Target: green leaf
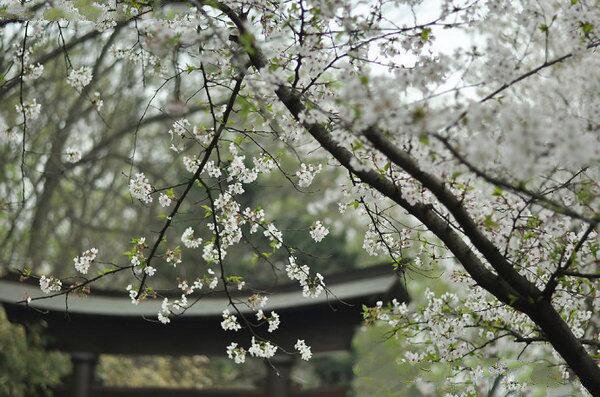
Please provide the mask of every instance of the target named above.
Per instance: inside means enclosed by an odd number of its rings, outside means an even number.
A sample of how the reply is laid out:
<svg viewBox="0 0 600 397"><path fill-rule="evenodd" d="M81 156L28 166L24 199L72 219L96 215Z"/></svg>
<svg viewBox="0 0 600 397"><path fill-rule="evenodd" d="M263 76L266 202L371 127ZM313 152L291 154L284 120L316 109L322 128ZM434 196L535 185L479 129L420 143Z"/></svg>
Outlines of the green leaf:
<svg viewBox="0 0 600 397"><path fill-rule="evenodd" d="M576 193L576 196L579 201L583 204L589 204L594 200L595 196L590 185L588 184L583 184L582 188Z"/></svg>
<svg viewBox="0 0 600 397"><path fill-rule="evenodd" d="M252 35L248 33L245 33L240 35L239 39L240 43L248 55L254 55L255 51L253 41L254 43L254 39Z"/></svg>
<svg viewBox="0 0 600 397"><path fill-rule="evenodd" d="M536 216L532 216L528 219L527 223L527 227L530 228L536 228L540 226L541 224L541 223L540 219Z"/></svg>
<svg viewBox="0 0 600 397"><path fill-rule="evenodd" d="M205 216L203 217L207 218L211 216L212 215L212 211L211 207L205 204L205 205L200 206L205 210Z"/></svg>
<svg viewBox="0 0 600 397"><path fill-rule="evenodd" d="M364 145L361 141L357 140L356 140L352 142L351 146L352 150L356 151L357 150L361 149Z"/></svg>
<svg viewBox="0 0 600 397"><path fill-rule="evenodd" d="M245 138L245 136L243 135L239 135L234 139L234 143L239 146L240 145L244 142Z"/></svg>
<svg viewBox="0 0 600 397"><path fill-rule="evenodd" d="M57 21L61 19L66 18L67 16L64 11L64 10L58 7L51 7L53 8L48 8L44 13L44 18L49 21Z"/></svg>
<svg viewBox="0 0 600 397"><path fill-rule="evenodd" d="M422 41L425 42L429 40L431 36L431 28L426 28L422 30L420 36Z"/></svg>
<svg viewBox="0 0 600 397"><path fill-rule="evenodd" d="M484 225L486 229L491 230L492 230L498 227L498 223L494 221L491 215L487 215L484 220Z"/></svg>
<svg viewBox="0 0 600 397"><path fill-rule="evenodd" d="M497 186L495 186L493 192L492 191L492 196L497 197L501 197L503 194L503 189Z"/></svg>

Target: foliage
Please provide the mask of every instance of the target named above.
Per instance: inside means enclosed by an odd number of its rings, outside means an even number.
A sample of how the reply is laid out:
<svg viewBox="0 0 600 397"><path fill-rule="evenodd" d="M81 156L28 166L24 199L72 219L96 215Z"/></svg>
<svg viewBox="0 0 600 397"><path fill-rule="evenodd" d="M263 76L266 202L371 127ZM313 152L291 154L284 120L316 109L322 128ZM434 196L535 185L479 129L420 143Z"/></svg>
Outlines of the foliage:
<svg viewBox="0 0 600 397"><path fill-rule="evenodd" d="M70 372L70 362L64 355L54 352L47 352L44 348L44 343L39 331L31 328L27 333L22 326L12 325L7 321L4 311L0 311L0 396L6 397L51 396L50 388L60 383L61 379Z"/></svg>
<svg viewBox="0 0 600 397"><path fill-rule="evenodd" d="M243 367L236 366L229 361L214 359L209 360L206 356L172 357L155 357L145 356L135 357L113 356L105 355L101 357L97 371L99 379L103 385L110 386L145 387L166 387L195 389L218 388L251 388L255 379L263 379L263 365L259 362Z"/></svg>
<svg viewBox="0 0 600 397"><path fill-rule="evenodd" d="M445 362L420 362L409 359L410 353L419 349L419 343L413 343L383 321L377 327L363 327L356 335L353 342L355 356L353 390L356 397L376 395L383 397L425 397L449 394L459 394L468 386L469 377L462 378L460 382L448 383L446 379L455 377L453 366ZM463 371L479 368L488 382L479 381L477 392L479 396L498 397L511 395L510 382L527 385L527 395L540 397L549 395L560 396L581 396L581 392L571 384L562 384L559 370L543 359L535 363L515 359L515 353L510 349L510 345L499 345L495 351L489 354L472 354L459 361ZM449 291L448 285L444 280L434 276L438 272L434 271L428 275L412 277L410 281L410 295L414 298L412 304L416 306L425 304L425 289L432 289L441 294ZM497 366L500 361L508 367L502 372L493 376L485 372Z"/></svg>

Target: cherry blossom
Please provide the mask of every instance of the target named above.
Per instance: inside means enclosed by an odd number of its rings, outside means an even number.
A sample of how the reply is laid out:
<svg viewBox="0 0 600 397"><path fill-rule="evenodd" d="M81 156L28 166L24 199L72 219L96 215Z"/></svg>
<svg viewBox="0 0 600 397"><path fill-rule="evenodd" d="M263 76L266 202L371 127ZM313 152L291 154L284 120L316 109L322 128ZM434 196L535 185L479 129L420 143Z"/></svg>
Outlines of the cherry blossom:
<svg viewBox="0 0 600 397"><path fill-rule="evenodd" d="M0 87L2 145L6 145L2 189L7 203L6 241L11 263L32 263L36 273L46 264L60 263L62 249L55 249L81 222L78 211L67 211L58 205L80 188L92 202L110 202L115 207L98 209L95 229L120 227L150 236L147 240L121 241L128 258L109 257L133 304L156 297L151 292L161 260L174 275L187 265L182 259L194 254L203 270L195 280L178 281L182 297L163 300L157 319L167 325L189 307L188 296L195 290L256 290L249 276L234 273L230 261L252 256L260 265L254 268L285 274L308 300L328 294L324 275L307 264L303 245L280 217L285 203L271 201L273 187L288 189L307 209L293 216L312 228L300 238L326 246L330 228L358 235L366 254L384 262L410 284L411 274L435 274L446 288L427 290L411 304L382 301L363 309L366 324L385 327L411 345L398 359L418 363L447 362L453 370L445 383L464 385L463 395L475 395L499 376L502 391L527 394L531 388L510 365L515 358L559 368L566 384L600 395L598 354L600 173L598 48L600 17L595 1L467 1L460 0L376 2L313 1L273 4L262 2L134 2L82 5L73 2L39 3L0 1L6 23L7 60ZM284 326L275 312L266 317L266 292L243 298L260 325L245 320L246 312L224 313L225 330L266 326L270 332ZM43 294L67 294L87 288L87 273L98 252L88 250L74 260L82 284L63 289L60 279L42 275L39 280ZM252 339L249 347L237 339L224 352L239 365L248 355L269 359L279 350L271 341ZM464 365L467 358L487 357L498 361L488 368ZM40 23L49 14L63 16L68 26ZM295 347L303 359L311 358L310 348L300 338ZM416 378L413 385L426 391L426 381ZM128 192L134 200L118 200Z"/></svg>
<svg viewBox="0 0 600 397"><path fill-rule="evenodd" d="M147 204L151 203L154 199L149 195L152 191L152 187L149 183L147 177L142 173L136 173L130 182L129 187L130 192L133 198L135 198Z"/></svg>
<svg viewBox="0 0 600 397"><path fill-rule="evenodd" d="M223 312L223 320L221 323L221 327L225 330L230 330L237 331L241 329L242 328L240 324L238 323L236 315L230 314L230 310L226 309Z"/></svg>
<svg viewBox="0 0 600 397"><path fill-rule="evenodd" d="M45 294L49 294L57 292L61 290L62 286L62 282L59 280L50 276L43 275L39 280L39 284L41 291Z"/></svg>
<svg viewBox="0 0 600 397"><path fill-rule="evenodd" d="M75 269L79 272L83 274L87 274L90 267L94 260L95 260L98 253L98 248L90 248L81 254L81 256L75 257L73 260Z"/></svg>
<svg viewBox="0 0 600 397"><path fill-rule="evenodd" d="M246 355L246 351L243 347L238 347L238 343L233 342L228 346L227 347L226 352L228 357L233 360L236 364L243 364L245 361Z"/></svg>
<svg viewBox="0 0 600 397"><path fill-rule="evenodd" d="M312 358L312 354L310 346L307 345L304 340L298 339L295 345L294 346L295 349L300 353L302 360L308 361Z"/></svg>
<svg viewBox="0 0 600 397"><path fill-rule="evenodd" d="M75 69L71 69L68 76L67 81L72 87L79 91L81 91L84 87L88 85L92 79L92 68L85 66Z"/></svg>
<svg viewBox="0 0 600 397"><path fill-rule="evenodd" d="M161 206L162 207L166 207L170 206L172 201L170 197L166 194L165 193L161 193L159 196L159 202Z"/></svg>
<svg viewBox="0 0 600 397"><path fill-rule="evenodd" d="M322 221L317 220L311 227L309 233L311 237L315 242L319 242L323 240L329 233L329 230L320 222Z"/></svg>

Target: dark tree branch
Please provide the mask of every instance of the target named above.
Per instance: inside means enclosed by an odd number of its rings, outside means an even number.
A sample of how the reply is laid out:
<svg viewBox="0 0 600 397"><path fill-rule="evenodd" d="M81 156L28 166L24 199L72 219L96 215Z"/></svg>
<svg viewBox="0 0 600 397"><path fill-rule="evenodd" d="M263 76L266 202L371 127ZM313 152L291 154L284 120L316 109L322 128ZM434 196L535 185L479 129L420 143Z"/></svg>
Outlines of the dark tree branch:
<svg viewBox="0 0 600 397"><path fill-rule="evenodd" d="M238 94L241 89L242 82L245 74L241 74L237 79L232 94L231 94L222 118L221 124L215 132L215 134L205 151L205 153L196 171L177 201L174 207L164 224L158 235L144 264L144 268L148 267L155 255L160 244L163 240L166 232L172 222L184 200L194 184L199 178L212 153L219 141L220 136L226 125ZM144 271L135 299L139 299L141 293L145 285L147 275Z"/></svg>
<svg viewBox="0 0 600 397"><path fill-rule="evenodd" d="M475 281L479 285L501 301L526 314L543 330L551 344L578 376L583 385L594 395L600 396L600 369L550 302L539 298L539 290L516 271L477 227L457 200L434 178L425 173L405 158L399 148L390 145L381 147L395 157L389 159L395 162L423 184L446 206L465 230L466 235L494 268L498 271L498 276L488 270L479 258L456 232L427 205L419 203L413 205L403 198L400 189L391 182L372 170L355 169L352 165L353 154L336 142L322 124L304 122L303 125L313 138L343 166L373 188L397 203L419 220L444 243ZM267 62L252 36L245 27L243 20L228 6L222 3L213 1L205 3L197 1L198 6L207 5L222 11L234 23L240 34L250 38L249 43L245 48L253 66L259 70L266 66ZM299 120L305 106L300 97L287 87L279 86L276 91L276 95L295 119ZM378 135L370 134L371 141L379 139Z"/></svg>

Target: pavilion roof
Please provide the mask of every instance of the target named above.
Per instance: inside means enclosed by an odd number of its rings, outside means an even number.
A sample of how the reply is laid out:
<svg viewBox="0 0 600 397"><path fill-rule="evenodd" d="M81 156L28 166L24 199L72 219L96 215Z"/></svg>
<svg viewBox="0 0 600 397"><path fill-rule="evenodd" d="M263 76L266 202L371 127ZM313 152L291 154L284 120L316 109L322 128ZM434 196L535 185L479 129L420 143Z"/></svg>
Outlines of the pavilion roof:
<svg viewBox="0 0 600 397"><path fill-rule="evenodd" d="M248 331L226 332L221 329L222 311L230 305L225 293L212 293L201 297L199 301L167 325L156 323L156 317L163 299L142 301L139 305L132 305L125 291L120 292L95 290L88 296L82 297L71 293L66 312L65 295L34 301L28 306L16 303L25 296L37 297L43 295L37 286L9 276L0 281L0 302L4 307L11 322L24 323L41 322L50 338L52 346L65 351L85 351L101 353L146 354L223 354L226 344L252 337ZM408 296L399 279L389 265L384 265L352 270L327 276L325 280L329 291L316 298L304 298L297 283L288 283L265 288L269 300L264 312L275 310L281 316L281 328L271 334L257 332L268 339L288 348L294 344L296 338L304 339L313 346L313 351L344 350L349 349L354 328L362 322L362 305L372 305L379 300L387 301L396 298L400 301L408 301ZM236 291L233 297L237 301L247 297L250 293ZM238 304L239 309L243 312L251 312L244 304ZM188 302L194 302L194 295L189 295Z"/></svg>

